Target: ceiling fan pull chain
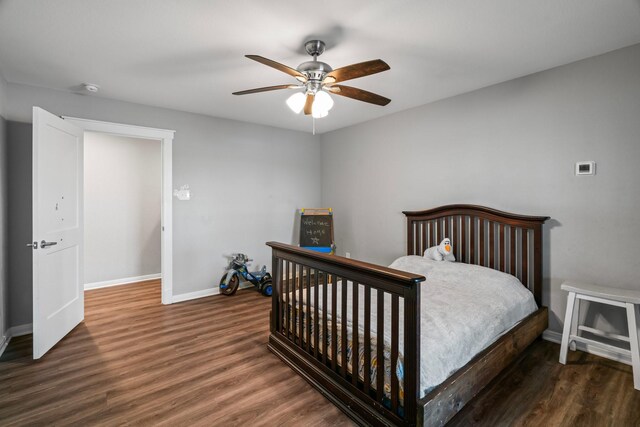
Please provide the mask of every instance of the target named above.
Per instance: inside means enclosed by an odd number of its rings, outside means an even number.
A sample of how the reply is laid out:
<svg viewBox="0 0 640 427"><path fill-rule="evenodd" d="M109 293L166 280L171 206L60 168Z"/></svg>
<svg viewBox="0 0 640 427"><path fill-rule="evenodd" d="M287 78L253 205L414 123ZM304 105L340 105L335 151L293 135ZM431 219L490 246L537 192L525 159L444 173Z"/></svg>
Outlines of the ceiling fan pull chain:
<svg viewBox="0 0 640 427"><path fill-rule="evenodd" d="M312 134L315 135L315 117L312 116Z"/></svg>

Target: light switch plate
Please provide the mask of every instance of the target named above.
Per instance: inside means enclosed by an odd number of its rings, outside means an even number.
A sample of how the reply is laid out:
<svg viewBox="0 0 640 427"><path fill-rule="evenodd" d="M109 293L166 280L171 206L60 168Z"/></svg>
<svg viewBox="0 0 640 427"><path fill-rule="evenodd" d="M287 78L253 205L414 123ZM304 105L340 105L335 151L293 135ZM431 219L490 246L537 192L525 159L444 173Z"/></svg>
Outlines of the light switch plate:
<svg viewBox="0 0 640 427"><path fill-rule="evenodd" d="M174 189L173 195L179 199L177 200L185 201L190 200L190 192L189 185L182 185L178 191L178 189Z"/></svg>

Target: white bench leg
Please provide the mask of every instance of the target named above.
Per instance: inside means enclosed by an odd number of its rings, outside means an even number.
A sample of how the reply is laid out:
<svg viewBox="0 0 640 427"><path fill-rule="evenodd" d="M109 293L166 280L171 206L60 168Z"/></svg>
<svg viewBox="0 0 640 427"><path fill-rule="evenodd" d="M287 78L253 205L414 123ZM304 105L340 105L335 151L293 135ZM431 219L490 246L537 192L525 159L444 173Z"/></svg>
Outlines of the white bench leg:
<svg viewBox="0 0 640 427"><path fill-rule="evenodd" d="M569 338L571 333L573 317L573 313L576 299L576 296L575 292L569 292L567 301L567 305L564 324L560 352L559 363L566 364L569 342Z"/></svg>
<svg viewBox="0 0 640 427"><path fill-rule="evenodd" d="M577 293L576 298L573 309L573 315L571 321L571 325L570 336L579 336L579 330L578 330L580 314L581 300ZM575 341L569 340L569 350L576 351L577 347Z"/></svg>
<svg viewBox="0 0 640 427"><path fill-rule="evenodd" d="M634 383L634 387L636 390L640 390L640 349L638 333L637 317L640 317L639 311L639 306L630 303L626 303L626 308L628 323L631 353L633 374Z"/></svg>

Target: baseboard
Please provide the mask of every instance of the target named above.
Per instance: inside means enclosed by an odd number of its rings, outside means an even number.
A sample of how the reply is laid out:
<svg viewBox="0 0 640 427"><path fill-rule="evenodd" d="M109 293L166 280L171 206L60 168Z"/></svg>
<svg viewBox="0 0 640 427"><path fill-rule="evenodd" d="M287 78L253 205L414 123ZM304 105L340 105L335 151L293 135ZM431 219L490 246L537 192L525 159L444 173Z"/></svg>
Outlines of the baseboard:
<svg viewBox="0 0 640 427"><path fill-rule="evenodd" d="M32 332L32 324L31 323L27 324L19 325L9 328L8 332L8 336L11 337L16 337L31 334Z"/></svg>
<svg viewBox="0 0 640 427"><path fill-rule="evenodd" d="M177 303L200 298L212 296L221 294L217 286L216 288L206 289L204 290L187 293L172 296L171 303ZM254 285L249 282L245 282L239 285L239 289L245 289L254 287Z"/></svg>
<svg viewBox="0 0 640 427"><path fill-rule="evenodd" d="M212 288L210 289L206 289L204 290L187 293L177 295L173 295L171 299L172 303L177 303L195 299L211 296L219 294L219 288Z"/></svg>
<svg viewBox="0 0 640 427"><path fill-rule="evenodd" d="M585 352L616 361L629 365L632 365L630 356L598 347L593 346L580 342L576 342L576 349ZM546 329L543 333L542 338L548 341L560 344L562 339L562 333L557 332Z"/></svg>
<svg viewBox="0 0 640 427"><path fill-rule="evenodd" d="M152 274L111 280L98 282L88 283L84 284L84 289L87 290L96 289L115 286L124 285L139 282L150 280L161 279L161 273Z"/></svg>
<svg viewBox="0 0 640 427"><path fill-rule="evenodd" d="M29 334L33 333L32 332L32 324L26 324L22 325L15 326L10 328L6 331L4 336L0 338L0 356L1 356L10 342L11 338Z"/></svg>

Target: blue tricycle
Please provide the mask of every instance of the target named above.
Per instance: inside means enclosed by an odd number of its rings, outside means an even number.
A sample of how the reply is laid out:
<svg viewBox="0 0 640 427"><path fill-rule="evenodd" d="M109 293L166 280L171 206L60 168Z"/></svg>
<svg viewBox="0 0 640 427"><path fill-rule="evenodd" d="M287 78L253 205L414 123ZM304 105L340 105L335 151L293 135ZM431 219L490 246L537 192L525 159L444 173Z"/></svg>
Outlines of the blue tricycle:
<svg viewBox="0 0 640 427"><path fill-rule="evenodd" d="M241 277L255 285L264 296L272 296L272 277L267 271L265 266L259 271L249 272L246 265L253 260L248 258L245 254L239 253L233 255L226 270L228 270L222 277L219 284L220 292L225 295L231 295L235 294L239 286Z"/></svg>

